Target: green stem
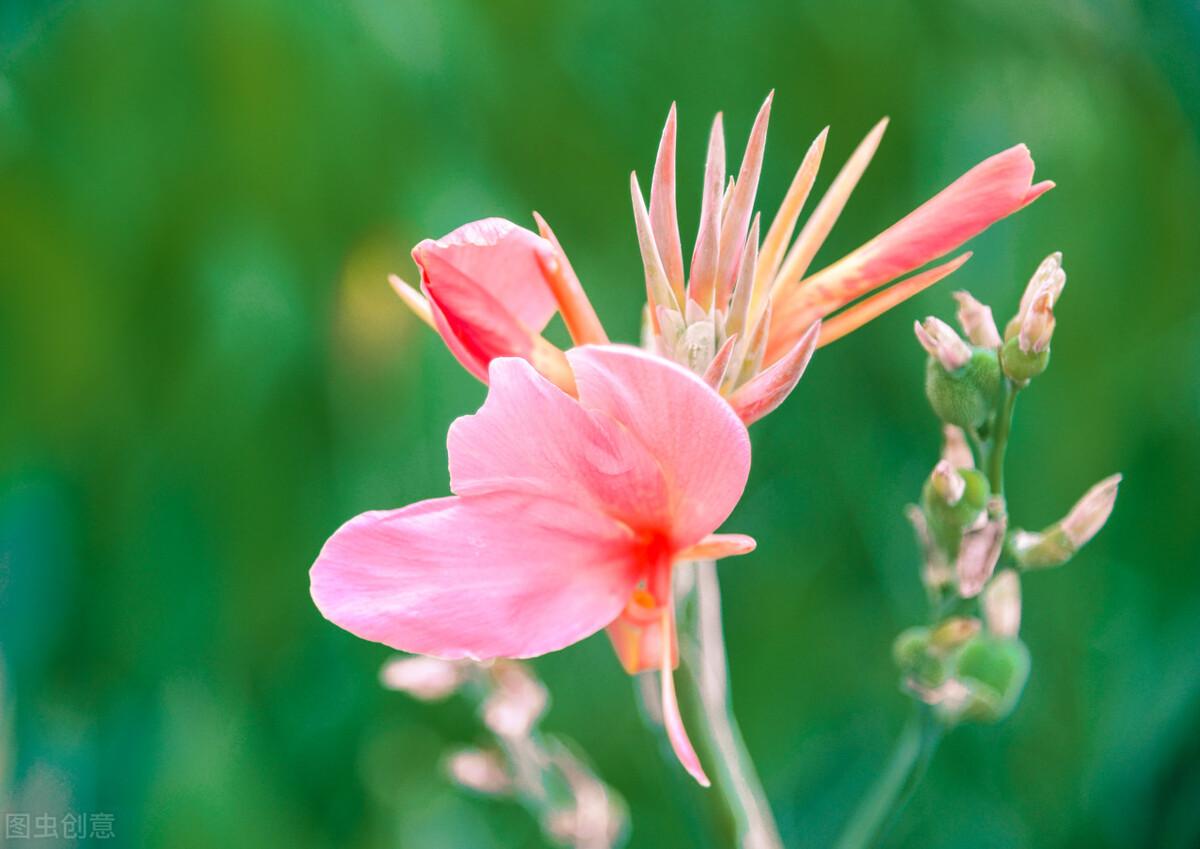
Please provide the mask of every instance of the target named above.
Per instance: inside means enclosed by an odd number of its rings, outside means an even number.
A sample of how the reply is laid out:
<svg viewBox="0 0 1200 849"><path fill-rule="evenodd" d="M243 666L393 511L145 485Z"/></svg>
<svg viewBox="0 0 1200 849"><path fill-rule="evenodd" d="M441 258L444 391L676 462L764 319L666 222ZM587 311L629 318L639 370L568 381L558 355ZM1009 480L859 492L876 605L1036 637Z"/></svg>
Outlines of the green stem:
<svg viewBox="0 0 1200 849"><path fill-rule="evenodd" d="M986 455L986 472L993 494L1002 496L1004 492L1004 461L1018 389L1006 379L1002 388L1003 396L988 443Z"/></svg>
<svg viewBox="0 0 1200 849"><path fill-rule="evenodd" d="M783 849L783 844L765 793L735 717L728 685L728 665L723 635L719 586L714 561L701 561L681 570L690 570L694 583L679 601L680 664L676 680L689 697L680 701L687 726L704 757L704 765L709 771L714 786L707 792L719 806L718 819L732 828L733 834L718 844L746 849Z"/></svg>
<svg viewBox="0 0 1200 849"><path fill-rule="evenodd" d="M872 846L911 796L923 776L944 730L925 705L917 705L904 728L887 765L867 794L861 801L836 844L835 849L867 849Z"/></svg>

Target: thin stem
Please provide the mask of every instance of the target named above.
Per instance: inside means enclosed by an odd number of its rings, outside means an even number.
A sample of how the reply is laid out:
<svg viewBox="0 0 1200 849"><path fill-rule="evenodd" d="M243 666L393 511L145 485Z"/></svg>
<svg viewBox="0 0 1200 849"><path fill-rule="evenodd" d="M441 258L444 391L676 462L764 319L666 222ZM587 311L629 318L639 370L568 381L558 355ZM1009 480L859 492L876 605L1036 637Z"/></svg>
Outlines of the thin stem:
<svg viewBox="0 0 1200 849"><path fill-rule="evenodd" d="M1004 463L1006 450L1011 428L1013 414L1018 389L1006 379L1002 388L1003 396L990 438L987 442L986 459L986 472L993 494L1002 496L1004 492Z"/></svg>
<svg viewBox="0 0 1200 849"><path fill-rule="evenodd" d="M944 730L926 706L917 705L901 733L888 764L859 804L834 848L837 849L866 849L874 845L891 821L907 802L921 780Z"/></svg>
<svg viewBox="0 0 1200 849"><path fill-rule="evenodd" d="M713 780L712 792L723 809L723 818L732 825L734 845L742 849L783 849L783 844L760 780L735 718L728 683L728 665L723 635L719 584L714 561L698 561L693 567L681 566L677 571L690 571L694 582L680 606L680 667L677 674L693 697L684 702L686 724L707 756L705 764Z"/></svg>

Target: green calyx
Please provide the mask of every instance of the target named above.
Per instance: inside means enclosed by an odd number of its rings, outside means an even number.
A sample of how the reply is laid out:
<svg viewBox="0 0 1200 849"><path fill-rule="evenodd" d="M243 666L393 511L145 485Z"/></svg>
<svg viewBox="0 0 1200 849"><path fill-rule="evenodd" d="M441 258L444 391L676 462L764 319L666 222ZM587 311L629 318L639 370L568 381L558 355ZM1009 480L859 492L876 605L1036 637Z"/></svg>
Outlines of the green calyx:
<svg viewBox="0 0 1200 849"><path fill-rule="evenodd" d="M1009 715L1019 699L1028 678L1031 664L1028 649L1018 638L1002 638L981 634L965 644L956 656L952 675L970 691L970 698L949 719L956 721L997 722Z"/></svg>
<svg viewBox="0 0 1200 849"><path fill-rule="evenodd" d="M964 529L973 525L985 509L991 494L986 476L974 469L958 469L958 473L966 483L962 497L953 505L949 504L935 488L930 480L926 481L922 494L922 505L932 536L940 548L952 559L957 555Z"/></svg>
<svg viewBox="0 0 1200 849"><path fill-rule="evenodd" d="M935 357L930 357L927 363L925 384L927 397L934 411L943 421L968 429L977 429L989 420L999 399L1002 382L1002 375L999 360L995 351L976 347L971 357L963 366L953 372L947 371Z"/></svg>
<svg viewBox="0 0 1200 849"><path fill-rule="evenodd" d="M1049 348L1041 352L1026 352L1021 350L1018 338L1014 335L1001 347L1000 358L1004 373L1011 379L1019 384L1023 384L1044 372L1048 364L1050 356Z"/></svg>

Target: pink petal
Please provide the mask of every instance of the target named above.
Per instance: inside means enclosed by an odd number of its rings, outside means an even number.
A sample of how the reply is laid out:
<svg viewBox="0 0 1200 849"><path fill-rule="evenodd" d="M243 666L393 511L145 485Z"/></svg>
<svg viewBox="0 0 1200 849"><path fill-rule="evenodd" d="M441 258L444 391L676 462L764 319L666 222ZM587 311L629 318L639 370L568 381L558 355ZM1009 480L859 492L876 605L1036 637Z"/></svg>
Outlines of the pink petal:
<svg viewBox="0 0 1200 849"><path fill-rule="evenodd" d="M533 332L542 331L556 310L555 300L544 279L537 257L540 252L554 249L548 242L533 232L501 218L489 218L463 225L439 240L425 240L415 247L412 255L423 271L423 279L434 295L438 296L443 273L452 269L503 305L504 311Z"/></svg>
<svg viewBox="0 0 1200 849"><path fill-rule="evenodd" d="M988 158L970 170L941 192L887 230L847 256L802 282L799 290L805 301L818 300L828 308L822 315L899 276L917 268L953 250L1001 219L1019 210L1053 186L1049 181L1032 187L1034 164L1027 147L1021 144Z"/></svg>
<svg viewBox="0 0 1200 849"><path fill-rule="evenodd" d="M692 545L714 530L729 516L744 490L750 466L750 445L747 430L726 402L699 377L676 364L629 346L586 346L566 352L576 377L581 405L612 417L630 431L659 463L669 491L672 517L671 539L676 549Z"/></svg>
<svg viewBox="0 0 1200 849"><path fill-rule="evenodd" d="M669 493L655 458L627 429L605 413L588 410L535 371L525 360L501 357L491 362L488 399L476 414L461 417L452 424L447 440L452 489L457 495L470 496L499 491L534 495L566 501L613 517L634 529L657 532L669 525Z"/></svg>
<svg viewBox="0 0 1200 849"><path fill-rule="evenodd" d="M672 658L669 648L669 644L664 642L662 646L661 669L661 692L664 726L673 750L686 771L703 787L709 787L711 783L704 771L689 738L681 716L673 680L672 667ZM673 616L669 608L663 614L661 630L674 632Z"/></svg>
<svg viewBox="0 0 1200 849"><path fill-rule="evenodd" d="M496 493L468 498L450 497L421 502L399 510L366 512L346 523L327 541L310 573L312 598L325 617L355 635L401 650L447 658L531 657L565 647L603 628L622 611L639 577L635 559L628 554L632 536L627 528L601 515L564 502L520 494Z"/></svg>
<svg viewBox="0 0 1200 849"><path fill-rule="evenodd" d="M647 591L636 590L624 610L606 629L614 649L625 671L630 674L657 670L661 667L663 651L669 652L671 668L678 666L678 643L674 628L663 628L663 617L664 605L659 605Z"/></svg>
<svg viewBox="0 0 1200 849"><path fill-rule="evenodd" d="M788 353L735 391L729 399L729 404L741 420L748 425L768 414L781 405L795 388L803 374L816 348L821 324L815 323L803 334Z"/></svg>
<svg viewBox="0 0 1200 849"><path fill-rule="evenodd" d="M737 556L751 553L756 547L756 541L752 537L741 534L711 534L695 545L681 551L677 555L677 559L681 561L698 560L716 560L731 556Z"/></svg>

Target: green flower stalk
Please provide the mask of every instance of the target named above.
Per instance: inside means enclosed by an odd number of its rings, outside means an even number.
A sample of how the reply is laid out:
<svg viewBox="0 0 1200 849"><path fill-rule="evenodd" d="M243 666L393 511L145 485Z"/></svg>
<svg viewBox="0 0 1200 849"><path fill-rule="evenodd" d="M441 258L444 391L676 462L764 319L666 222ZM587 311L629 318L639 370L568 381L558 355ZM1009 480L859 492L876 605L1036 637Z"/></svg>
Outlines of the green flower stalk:
<svg viewBox="0 0 1200 849"><path fill-rule="evenodd" d="M941 736L963 722L996 723L1010 715L1020 699L1032 666L1030 651L1019 637L1022 600L1021 573L1062 565L1099 532L1112 512L1121 478L1115 474L1096 485L1059 521L1039 532L1009 529L1009 509L1004 492L1004 462L1017 395L1046 370L1055 322L1054 309L1067 282L1060 252L1042 262L1028 284L1018 310L1000 337L990 308L966 292L955 293L963 336L934 316L914 325L916 337L928 355L925 386L930 405L943 424L943 454L923 486L920 503L907 508L922 554L921 576L930 600L929 623L902 631L892 646L903 689L914 699L914 716L903 733L891 761L848 824L837 849L858 849L872 845L913 791Z"/></svg>

